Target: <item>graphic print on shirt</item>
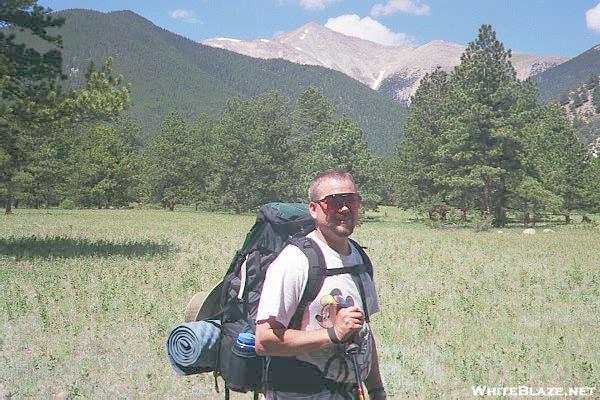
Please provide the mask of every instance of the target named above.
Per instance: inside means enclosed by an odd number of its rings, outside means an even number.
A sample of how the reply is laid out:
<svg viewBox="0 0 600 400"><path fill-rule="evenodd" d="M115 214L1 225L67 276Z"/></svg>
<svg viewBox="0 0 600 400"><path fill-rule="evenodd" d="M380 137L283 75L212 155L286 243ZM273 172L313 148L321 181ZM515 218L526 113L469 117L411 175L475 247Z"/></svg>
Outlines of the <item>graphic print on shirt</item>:
<svg viewBox="0 0 600 400"><path fill-rule="evenodd" d="M332 327L337 314L341 309L354 306L355 302L352 296L344 296L339 288L334 288L330 293L323 296L318 300L321 307L321 312L314 317L321 327L326 329ZM333 364L337 364L337 370L342 373L337 377L346 382L350 372L347 357L345 354L345 344L336 346L333 356L327 362L325 368L326 372ZM364 323L362 328L354 337L353 342L360 346L359 354L363 355L367 353L370 340L369 335L370 329L367 323ZM361 363L360 367L361 371L367 367L366 363Z"/></svg>
<svg viewBox="0 0 600 400"><path fill-rule="evenodd" d="M339 310L343 308L354 306L354 299L350 296L343 297L340 289L334 288L330 293L325 295L320 298L319 302L322 308L320 314L315 315L315 318L321 327L326 329L333 327L333 322L335 319Z"/></svg>

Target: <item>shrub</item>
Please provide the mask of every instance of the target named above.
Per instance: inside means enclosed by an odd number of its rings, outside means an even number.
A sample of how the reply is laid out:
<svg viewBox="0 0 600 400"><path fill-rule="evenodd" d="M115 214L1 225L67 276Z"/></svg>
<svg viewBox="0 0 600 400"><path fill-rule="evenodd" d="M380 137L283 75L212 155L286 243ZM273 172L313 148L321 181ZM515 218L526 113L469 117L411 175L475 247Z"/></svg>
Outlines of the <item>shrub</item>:
<svg viewBox="0 0 600 400"><path fill-rule="evenodd" d="M75 203L72 199L68 198L64 198L59 204L59 208L64 209L68 209L68 210L76 208L75 207Z"/></svg>

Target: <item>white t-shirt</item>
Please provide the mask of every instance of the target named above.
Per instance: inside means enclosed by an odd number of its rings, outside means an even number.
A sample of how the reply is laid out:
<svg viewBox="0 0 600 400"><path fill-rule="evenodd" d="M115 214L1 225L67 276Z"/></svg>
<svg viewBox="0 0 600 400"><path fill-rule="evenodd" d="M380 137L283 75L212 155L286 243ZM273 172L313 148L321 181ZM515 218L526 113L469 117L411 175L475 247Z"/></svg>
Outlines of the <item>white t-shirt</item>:
<svg viewBox="0 0 600 400"><path fill-rule="evenodd" d="M288 245L270 266L266 275L257 313L257 322L273 317L284 326L288 326L296 310L307 283L309 266L307 258L299 248L293 245ZM350 273L326 277L318 296L305 309L301 324L301 330L316 330L330 327L338 309L355 305L364 311L359 289ZM343 354L345 348L343 344L309 353L299 354L296 358L316 365L330 379L340 382L355 382L351 359ZM313 230L308 236L318 244L323 254L328 269L353 266L363 263L360 253L351 245L352 251L350 255L339 254L318 238ZM361 331L363 339L361 349L358 355L358 362L363 380L367 377L371 367L372 346L369 327L367 323ZM369 315L373 315L379 311L375 286L367 272L359 274L363 284Z"/></svg>

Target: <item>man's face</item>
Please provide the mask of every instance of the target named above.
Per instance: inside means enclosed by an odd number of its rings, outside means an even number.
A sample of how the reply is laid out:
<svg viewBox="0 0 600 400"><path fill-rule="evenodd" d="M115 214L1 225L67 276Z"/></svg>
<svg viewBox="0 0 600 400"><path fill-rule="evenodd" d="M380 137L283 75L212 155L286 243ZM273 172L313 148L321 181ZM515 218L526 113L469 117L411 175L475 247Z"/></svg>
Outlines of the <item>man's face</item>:
<svg viewBox="0 0 600 400"><path fill-rule="evenodd" d="M345 179L325 179L317 187L320 201L311 201L309 205L309 210L319 229L326 237L332 235L338 238L347 237L351 235L356 225L359 211L361 206L360 197L356 190L356 186L349 180Z"/></svg>

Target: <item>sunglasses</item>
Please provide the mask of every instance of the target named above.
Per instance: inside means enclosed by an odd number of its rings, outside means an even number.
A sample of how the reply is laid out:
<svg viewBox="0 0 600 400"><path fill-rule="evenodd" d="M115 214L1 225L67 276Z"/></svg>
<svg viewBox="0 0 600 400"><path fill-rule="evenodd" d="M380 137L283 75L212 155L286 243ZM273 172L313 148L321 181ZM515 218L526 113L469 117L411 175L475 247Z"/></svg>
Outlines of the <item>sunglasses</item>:
<svg viewBox="0 0 600 400"><path fill-rule="evenodd" d="M338 211L345 206L352 211L356 211L360 208L362 200L359 193L340 193L338 194L332 194L324 197L324 198L317 201L320 205L324 212L334 212Z"/></svg>

